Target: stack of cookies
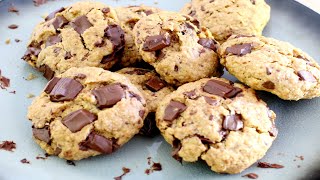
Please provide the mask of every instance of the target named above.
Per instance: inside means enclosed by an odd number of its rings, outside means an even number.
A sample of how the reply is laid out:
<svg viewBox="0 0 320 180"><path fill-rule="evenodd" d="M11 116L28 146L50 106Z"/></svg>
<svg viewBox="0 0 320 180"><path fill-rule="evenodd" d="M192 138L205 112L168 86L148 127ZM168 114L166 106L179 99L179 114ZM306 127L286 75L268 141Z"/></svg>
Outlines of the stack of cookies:
<svg viewBox="0 0 320 180"><path fill-rule="evenodd" d="M34 30L23 59L41 72L49 81L41 94L33 101L28 111L28 119L32 121L33 138L48 154L69 160L77 160L102 154L110 154L120 148L134 136L139 133L146 136L153 136L160 132L164 138L173 148L172 157L179 161L193 162L203 159L216 173L240 173L263 157L272 144L278 133L275 123L276 115L265 102L256 96L255 90L263 90L272 93L285 100L309 99L320 96L320 67L312 57L288 43L261 36L262 32L270 17L270 7L262 0L192 0L179 12L170 12L147 6L134 6L114 8L101 3L91 2L81 2L57 10L49 14ZM234 83L221 77L224 68L244 84Z"/></svg>

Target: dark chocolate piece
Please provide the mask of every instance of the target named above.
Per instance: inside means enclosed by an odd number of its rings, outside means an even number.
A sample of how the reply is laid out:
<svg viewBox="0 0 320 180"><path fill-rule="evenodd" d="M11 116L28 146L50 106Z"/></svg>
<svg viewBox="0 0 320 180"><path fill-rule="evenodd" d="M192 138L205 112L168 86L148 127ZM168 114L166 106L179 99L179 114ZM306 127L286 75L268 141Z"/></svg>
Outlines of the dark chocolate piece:
<svg viewBox="0 0 320 180"><path fill-rule="evenodd" d="M67 101L75 99L76 97L80 92L83 88L82 84L76 80L75 80L71 78L61 78L56 84L50 93L50 100L54 102Z"/></svg>
<svg viewBox="0 0 320 180"><path fill-rule="evenodd" d="M46 42L46 47L51 46L58 43L62 41L61 37L58 35L54 35L49 37L48 38Z"/></svg>
<svg viewBox="0 0 320 180"><path fill-rule="evenodd" d="M147 37L142 49L143 51L147 51L150 52L160 50L164 48L169 46L171 42L170 37L163 35L156 35L154 36L149 36Z"/></svg>
<svg viewBox="0 0 320 180"><path fill-rule="evenodd" d="M155 76L153 77L146 82L145 84L148 89L154 92L156 92L160 90L166 86L166 83L157 76Z"/></svg>
<svg viewBox="0 0 320 180"><path fill-rule="evenodd" d="M96 132L91 132L88 136L85 141L80 144L80 147L85 148L91 149L99 152L105 154L111 154L113 151L113 141L95 133Z"/></svg>
<svg viewBox="0 0 320 180"><path fill-rule="evenodd" d="M234 45L230 47L227 48L226 51L227 54L231 54L239 56L247 55L245 54L251 53L253 47L251 43L243 43L245 44L240 44Z"/></svg>
<svg viewBox="0 0 320 180"><path fill-rule="evenodd" d="M69 114L67 116L62 119L62 123L73 133L80 131L82 128L98 119L97 118L97 116L89 111L84 109L80 109Z"/></svg>
<svg viewBox="0 0 320 180"><path fill-rule="evenodd" d="M88 19L87 16L83 15L81 16L80 16L75 19L71 22L71 26L72 26L74 30L80 34L84 34L82 33L85 32L88 28L92 27L92 25Z"/></svg>
<svg viewBox="0 0 320 180"><path fill-rule="evenodd" d="M121 99L125 97L125 93L123 88L118 84L110 84L112 85L107 85L103 87L99 88L96 89L92 91L92 94L96 97L97 101L97 105L99 109L107 108L111 107L120 101L121 101Z"/></svg>
<svg viewBox="0 0 320 180"><path fill-rule="evenodd" d="M14 149L16 149L16 143L12 141L2 141L2 143L0 143L0 151L1 149L4 150L13 152Z"/></svg>
<svg viewBox="0 0 320 180"><path fill-rule="evenodd" d="M55 18L55 16L56 14L61 12L65 10L65 8L63 7L60 8L50 13L45 19L45 21L48 21L54 18Z"/></svg>
<svg viewBox="0 0 320 180"><path fill-rule="evenodd" d="M230 115L225 117L223 121L223 129L227 130L236 131L242 129L244 125L243 126L242 116L240 114L236 114L234 115Z"/></svg>
<svg viewBox="0 0 320 180"><path fill-rule="evenodd" d="M264 88L272 90L275 89L275 84L271 81L267 81L262 84L262 85Z"/></svg>
<svg viewBox="0 0 320 180"><path fill-rule="evenodd" d="M171 101L167 107L166 108L164 114L164 120L167 121L172 121L176 119L179 115L187 109L187 106L186 105L182 103L177 101L171 100Z"/></svg>
<svg viewBox="0 0 320 180"><path fill-rule="evenodd" d="M217 42L212 39L206 38L201 38L198 40L198 44L199 44L206 48L210 49L214 51L218 50L217 49L216 44L217 46Z"/></svg>
<svg viewBox="0 0 320 180"><path fill-rule="evenodd" d="M273 164L265 162L258 162L258 166L256 167L265 168L273 168L277 169L284 168L284 166L282 165L277 164Z"/></svg>
<svg viewBox="0 0 320 180"><path fill-rule="evenodd" d="M33 135L36 139L46 142L48 144L49 144L51 140L50 137L50 131L49 126L45 126L44 128L35 128L33 127L32 129Z"/></svg>
<svg viewBox="0 0 320 180"><path fill-rule="evenodd" d="M40 68L37 69L41 72L42 72L44 77L48 80L52 79L54 76L55 72L53 71L52 70L48 65L44 64L45 65L41 65Z"/></svg>
<svg viewBox="0 0 320 180"><path fill-rule="evenodd" d="M57 30L57 29L61 28L65 25L69 23L69 22L65 17L61 16L57 16L57 18L56 16L52 22L53 27Z"/></svg>
<svg viewBox="0 0 320 180"><path fill-rule="evenodd" d="M313 75L313 74L308 71L302 70L300 71L298 71L298 75L300 79L300 80L304 81L313 82L317 82L317 80Z"/></svg>
<svg viewBox="0 0 320 180"><path fill-rule="evenodd" d="M207 82L203 88L204 91L210 94L216 95L219 96L226 98L232 98L236 96L241 92L242 92L242 89L235 87L229 84L222 81L212 79Z"/></svg>
<svg viewBox="0 0 320 180"><path fill-rule="evenodd" d="M50 93L60 79L60 78L55 77L51 79L47 84L44 90L45 93L50 94Z"/></svg>

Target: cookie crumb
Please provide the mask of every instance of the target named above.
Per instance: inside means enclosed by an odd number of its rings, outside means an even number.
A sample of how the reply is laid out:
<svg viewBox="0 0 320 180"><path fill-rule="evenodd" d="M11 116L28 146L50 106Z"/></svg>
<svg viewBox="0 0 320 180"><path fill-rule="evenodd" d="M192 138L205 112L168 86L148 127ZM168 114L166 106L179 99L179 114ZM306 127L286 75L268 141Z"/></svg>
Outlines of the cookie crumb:
<svg viewBox="0 0 320 180"><path fill-rule="evenodd" d="M37 77L37 76L32 73L31 73L24 79L28 81L38 78Z"/></svg>
<svg viewBox="0 0 320 180"><path fill-rule="evenodd" d="M28 95L27 93L27 98L30 99L35 97L35 95L30 93Z"/></svg>
<svg viewBox="0 0 320 180"><path fill-rule="evenodd" d="M75 162L70 160L68 160L65 162L69 165L76 166Z"/></svg>
<svg viewBox="0 0 320 180"><path fill-rule="evenodd" d="M253 173L249 173L249 174L244 175L241 177L247 177L251 179L257 179L259 176L257 174Z"/></svg>
<svg viewBox="0 0 320 180"><path fill-rule="evenodd" d="M5 44L8 44L6 45L10 44L11 40L10 39L6 39L5 42Z"/></svg>
<svg viewBox="0 0 320 180"><path fill-rule="evenodd" d="M4 150L12 152L16 149L16 143L12 141L2 141L2 143L0 145L0 151L1 149Z"/></svg>
<svg viewBox="0 0 320 180"><path fill-rule="evenodd" d="M114 177L114 180L122 180L122 177L129 173L131 170L128 168L124 167L122 168L123 174L117 177Z"/></svg>
<svg viewBox="0 0 320 180"><path fill-rule="evenodd" d="M17 29L19 26L15 24L12 24L7 27L10 29Z"/></svg>
<svg viewBox="0 0 320 180"><path fill-rule="evenodd" d="M265 162L258 162L258 166L256 167L263 168L273 168L277 169L284 168L284 166L279 164L273 164Z"/></svg>
<svg viewBox="0 0 320 180"><path fill-rule="evenodd" d="M25 157L24 159L20 160L21 163L26 164L30 164L30 160L29 162Z"/></svg>

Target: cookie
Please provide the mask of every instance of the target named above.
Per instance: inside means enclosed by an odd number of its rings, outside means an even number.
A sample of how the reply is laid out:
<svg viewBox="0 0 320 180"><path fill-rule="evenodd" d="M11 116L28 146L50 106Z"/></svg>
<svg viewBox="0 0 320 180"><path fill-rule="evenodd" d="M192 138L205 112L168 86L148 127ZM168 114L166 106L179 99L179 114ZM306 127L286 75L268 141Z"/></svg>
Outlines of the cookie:
<svg viewBox="0 0 320 180"><path fill-rule="evenodd" d="M138 6L119 7L115 9L119 19L121 26L125 33L125 45L123 55L120 62L120 66L125 67L136 64L136 63L142 59L136 46L134 42L133 31L133 29L136 23L142 18L151 14L156 13L161 11L157 8L141 5L139 6Z"/></svg>
<svg viewBox="0 0 320 180"><path fill-rule="evenodd" d="M199 20L201 25L207 27L212 33L216 40L222 43L229 37L233 34L260 35L268 22L270 18L270 6L263 0L199 0L192 0L191 2L185 5L181 12L187 14L196 18Z"/></svg>
<svg viewBox="0 0 320 180"><path fill-rule="evenodd" d="M77 3L65 8L61 8L51 13L46 17L44 22L42 22L35 27L28 45L28 47L23 59L43 73L47 79L51 79L56 74L60 74L72 67L100 67L105 69L109 69L120 59L125 43L124 32L119 24L115 11L109 6L95 2L79 2Z"/></svg>
<svg viewBox="0 0 320 180"><path fill-rule="evenodd" d="M107 71L100 68L89 67L83 68L71 68L64 73L52 79L47 85L42 93L33 102L28 110L28 117L32 122L32 126L33 136L36 142L50 155L55 155L68 160L78 160L92 156L103 154L109 154L120 148L124 144L137 134L143 125L143 121L148 112L145 100L139 90L126 78L120 74Z"/></svg>
<svg viewBox="0 0 320 180"><path fill-rule="evenodd" d="M254 90L237 83L234 84L226 79L218 78L205 78L198 81L186 84L180 87L175 91L169 95L160 103L156 113L156 119L157 125L166 141L174 147L172 154L174 158L180 161L195 162L200 158L205 161L210 166L213 171L220 173L228 173L232 174L241 172L263 157L272 144L277 135L277 130L274 123L276 116L274 112L267 107L266 103L257 97Z"/></svg>
<svg viewBox="0 0 320 180"><path fill-rule="evenodd" d="M117 72L122 74L128 78L142 93L146 100L149 113L147 117L144 122L144 127L141 129L140 134L148 136L156 136L159 132L155 124L155 113L159 103L167 95L175 90L164 81L153 71L145 69L139 68L124 68Z"/></svg>
<svg viewBox="0 0 320 180"><path fill-rule="evenodd" d="M144 61L152 65L156 71L164 80L170 84L179 85L206 77L213 76L218 76L222 73L219 64L218 56L216 52L219 47L219 43L215 41L210 32L206 28L200 27L198 21L191 17L173 12L161 11L163 12L152 14L143 18L136 24L133 31L135 38L135 42Z"/></svg>
<svg viewBox="0 0 320 180"><path fill-rule="evenodd" d="M233 36L222 45L220 51L221 59L221 63L225 66L228 71L242 82L254 89L267 91L272 93L285 100L290 100L309 99L320 96L320 67L314 59L304 52L288 43L274 39L261 36L256 37L240 36Z"/></svg>

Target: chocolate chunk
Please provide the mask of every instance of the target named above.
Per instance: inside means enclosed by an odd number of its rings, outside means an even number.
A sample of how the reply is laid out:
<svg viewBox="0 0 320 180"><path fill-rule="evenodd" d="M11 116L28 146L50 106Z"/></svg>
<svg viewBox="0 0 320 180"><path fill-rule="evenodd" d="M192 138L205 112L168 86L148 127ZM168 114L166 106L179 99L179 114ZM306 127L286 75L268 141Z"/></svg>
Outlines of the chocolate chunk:
<svg viewBox="0 0 320 180"><path fill-rule="evenodd" d="M218 50L217 49L216 44L217 46L217 42L212 39L206 38L201 38L198 40L198 44L199 44L206 48L210 49L214 51Z"/></svg>
<svg viewBox="0 0 320 180"><path fill-rule="evenodd" d="M125 97L125 93L123 88L118 84L112 84L99 88L98 88L92 91L92 94L96 97L97 101L97 105L99 109L107 108L111 107L120 101L121 101L121 99Z"/></svg>
<svg viewBox="0 0 320 180"><path fill-rule="evenodd" d="M150 112L147 116L144 121L144 125L143 126L140 130L139 134L147 137L154 137L160 133L159 129L157 128L155 118L155 114L154 112Z"/></svg>
<svg viewBox="0 0 320 180"><path fill-rule="evenodd" d="M171 154L173 158L177 160L178 162L182 163L182 159L178 154L178 153L182 147L180 140L176 139L173 141L173 150Z"/></svg>
<svg viewBox="0 0 320 180"><path fill-rule="evenodd" d="M74 30L80 34L84 34L82 33L85 32L88 28L92 27L92 25L88 19L87 16L83 15L81 16L80 16L75 19L71 22L71 26L75 29Z"/></svg>
<svg viewBox="0 0 320 180"><path fill-rule="evenodd" d="M227 83L217 80L209 80L205 85L203 88L204 91L210 94L217 95L226 98L232 98L236 96L241 92L242 92L242 89L235 87Z"/></svg>
<svg viewBox="0 0 320 180"><path fill-rule="evenodd" d="M1 75L1 69L0 71L0 87L1 89L5 89L9 87L10 85L10 79L6 77Z"/></svg>
<svg viewBox="0 0 320 180"><path fill-rule="evenodd" d="M154 162L151 168L153 171L161 171L162 169L162 165L160 163L156 163Z"/></svg>
<svg viewBox="0 0 320 180"><path fill-rule="evenodd" d="M114 51L116 52L122 49L123 49L125 42L125 34L121 27L120 26L113 24L115 25L110 25L104 30L105 34L105 37L111 41L114 47Z"/></svg>
<svg viewBox="0 0 320 180"><path fill-rule="evenodd" d="M52 23L53 27L57 30L59 28L61 28L65 25L69 23L69 22L65 17L61 16L57 16L53 21Z"/></svg>
<svg viewBox="0 0 320 180"><path fill-rule="evenodd" d="M198 98L199 97L196 92L196 90L192 90L192 91L182 93L187 97L188 97L188 98L193 100Z"/></svg>
<svg viewBox="0 0 320 180"><path fill-rule="evenodd" d="M4 142L0 143L0 151L1 149L4 150L13 152L14 149L16 149L16 143L12 141L2 141Z"/></svg>
<svg viewBox="0 0 320 180"><path fill-rule="evenodd" d="M50 13L45 19L45 21L48 21L54 18L55 18L55 16L56 14L61 12L65 10L65 8L63 7L60 8Z"/></svg>
<svg viewBox="0 0 320 180"><path fill-rule="evenodd" d="M104 8L101 10L104 14L106 14L110 12L110 8L108 7Z"/></svg>
<svg viewBox="0 0 320 180"><path fill-rule="evenodd" d="M272 164L265 162L258 162L258 166L256 167L265 168L273 168L277 169L284 168L284 166L282 165L276 164Z"/></svg>
<svg viewBox="0 0 320 180"><path fill-rule="evenodd" d="M43 73L43 76L48 80L52 79L53 78L55 73L52 70L48 65L44 64L43 66L42 64L38 70Z"/></svg>
<svg viewBox="0 0 320 180"><path fill-rule="evenodd" d="M176 119L179 115L187 109L187 106L186 105L182 103L177 101L171 100L171 101L167 107L166 108L164 114L164 120L168 121L172 121Z"/></svg>
<svg viewBox="0 0 320 180"><path fill-rule="evenodd" d="M274 83L270 81L267 81L263 83L262 86L267 89L271 89L271 90L275 89L275 84Z"/></svg>
<svg viewBox="0 0 320 180"><path fill-rule="evenodd" d="M61 37L58 35L54 35L49 37L48 38L46 42L46 47L56 44L62 41Z"/></svg>
<svg viewBox="0 0 320 180"><path fill-rule="evenodd" d="M12 24L7 27L10 29L17 29L18 27L18 25L14 24Z"/></svg>
<svg viewBox="0 0 320 180"><path fill-rule="evenodd" d="M146 41L143 46L142 50L144 51L148 51L148 52L160 50L170 45L170 37L163 35L156 35L154 36L148 36L146 39Z"/></svg>
<svg viewBox="0 0 320 180"><path fill-rule="evenodd" d="M245 54L251 53L253 47L251 43L243 43L245 44L240 44L234 45L230 47L227 48L226 51L227 54L231 54L239 56L247 55Z"/></svg>
<svg viewBox="0 0 320 180"><path fill-rule="evenodd" d="M84 109L80 109L67 115L67 116L62 119L62 123L73 133L80 131L82 128L98 119L97 118L97 116L89 111Z"/></svg>
<svg viewBox="0 0 320 180"><path fill-rule="evenodd" d="M146 82L145 84L148 89L154 92L156 92L160 90L166 86L166 83L157 76L155 76L153 77Z"/></svg>
<svg viewBox="0 0 320 180"><path fill-rule="evenodd" d="M72 52L66 52L64 56L64 59L67 60L72 58L73 57L71 53Z"/></svg>
<svg viewBox="0 0 320 180"><path fill-rule="evenodd" d="M30 164L30 160L29 162L25 157L24 159L20 160L21 163L26 164Z"/></svg>
<svg viewBox="0 0 320 180"><path fill-rule="evenodd" d="M96 132L91 132L88 136L84 142L81 142L80 147L82 147L94 150L104 154L111 154L113 151L113 141L95 133Z"/></svg>
<svg viewBox="0 0 320 180"><path fill-rule="evenodd" d="M33 136L37 139L45 142L48 144L50 143L50 131L49 126L45 126L44 128L36 128L32 127Z"/></svg>
<svg viewBox="0 0 320 180"><path fill-rule="evenodd" d="M67 101L75 99L76 97L80 92L83 88L82 84L79 82L71 78L61 78L56 84L50 93L50 100L54 102Z"/></svg>
<svg viewBox="0 0 320 180"><path fill-rule="evenodd" d="M132 69L134 70L126 71L125 74L136 75L144 75L149 72L150 72L150 70L137 68Z"/></svg>
<svg viewBox="0 0 320 180"><path fill-rule="evenodd" d="M253 173L248 173L250 174L247 174L241 177L247 177L251 179L257 179L259 176L257 174Z"/></svg>
<svg viewBox="0 0 320 180"><path fill-rule="evenodd" d="M197 135L197 137L201 140L202 144L213 144L213 143L210 139L206 138L205 137L201 135Z"/></svg>
<svg viewBox="0 0 320 180"><path fill-rule="evenodd" d="M36 56L38 56L41 51L40 45L35 43L31 43L28 47L27 50L22 58L23 59L26 61L31 60L31 55Z"/></svg>
<svg viewBox="0 0 320 180"><path fill-rule="evenodd" d="M205 101L209 104L214 106L217 105L218 101L206 96L204 96Z"/></svg>
<svg viewBox="0 0 320 180"><path fill-rule="evenodd" d="M240 114L236 114L234 115L230 115L225 117L223 121L223 128L226 130L230 130L234 131L239 130L243 128L243 123L242 118Z"/></svg>
<svg viewBox="0 0 320 180"><path fill-rule="evenodd" d="M317 80L313 75L313 74L308 71L302 70L300 71L298 71L298 75L300 79L300 80L304 81L313 82L317 82Z"/></svg>
<svg viewBox="0 0 320 180"><path fill-rule="evenodd" d="M39 6L43 4L47 3L47 0L33 0L34 4L34 6Z"/></svg>
<svg viewBox="0 0 320 180"><path fill-rule="evenodd" d="M191 23L195 25L199 30L200 28L200 22L196 19L192 20Z"/></svg>
<svg viewBox="0 0 320 180"><path fill-rule="evenodd" d="M51 79L47 84L44 90L45 93L50 94L50 93L60 79L60 78L55 77Z"/></svg>
<svg viewBox="0 0 320 180"><path fill-rule="evenodd" d="M67 164L72 166L76 166L75 162L70 160L66 160L66 162Z"/></svg>
<svg viewBox="0 0 320 180"><path fill-rule="evenodd" d="M253 5L257 4L256 3L256 0L250 0Z"/></svg>

